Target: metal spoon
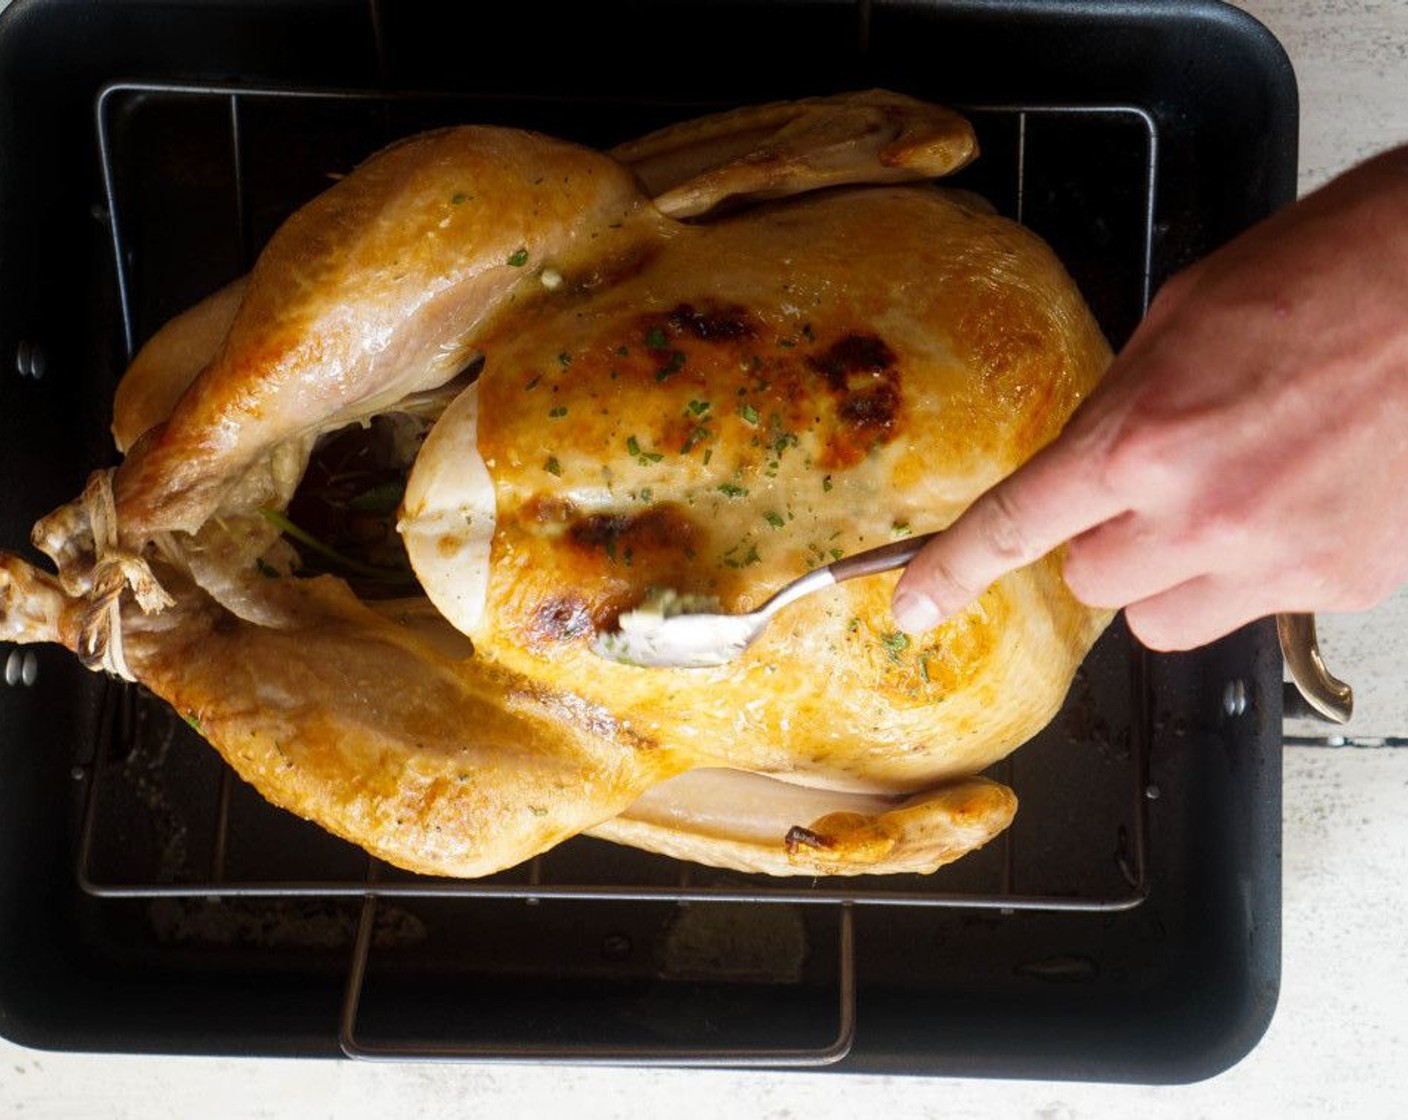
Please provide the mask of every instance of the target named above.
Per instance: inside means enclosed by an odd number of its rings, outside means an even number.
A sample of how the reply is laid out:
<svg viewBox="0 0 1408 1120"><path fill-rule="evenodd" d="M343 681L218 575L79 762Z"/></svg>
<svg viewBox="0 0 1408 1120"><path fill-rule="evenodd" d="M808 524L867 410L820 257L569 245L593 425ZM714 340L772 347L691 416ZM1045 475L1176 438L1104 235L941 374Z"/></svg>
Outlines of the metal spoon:
<svg viewBox="0 0 1408 1120"><path fill-rule="evenodd" d="M621 615L616 631L597 633L592 648L597 654L614 661L644 667L705 667L723 665L738 656L757 638L774 615L784 607L806 595L856 577L892 570L907 565L938 532L930 532L843 558L787 584L754 611L742 614L691 612L669 615L635 611ZM1317 645L1313 614L1279 614L1277 618L1279 643L1295 685L1313 709L1329 722L1345 723L1353 711L1353 689L1328 673Z"/></svg>
<svg viewBox="0 0 1408 1120"><path fill-rule="evenodd" d="M723 665L741 654L760 634L777 611L804 596L853 578L892 570L906 566L939 533L931 532L858 553L814 570L783 587L757 609L743 614L703 613L681 613L668 616L638 611L624 613L618 622L619 630L598 633L592 647L597 654L618 662L645 667L703 667Z"/></svg>

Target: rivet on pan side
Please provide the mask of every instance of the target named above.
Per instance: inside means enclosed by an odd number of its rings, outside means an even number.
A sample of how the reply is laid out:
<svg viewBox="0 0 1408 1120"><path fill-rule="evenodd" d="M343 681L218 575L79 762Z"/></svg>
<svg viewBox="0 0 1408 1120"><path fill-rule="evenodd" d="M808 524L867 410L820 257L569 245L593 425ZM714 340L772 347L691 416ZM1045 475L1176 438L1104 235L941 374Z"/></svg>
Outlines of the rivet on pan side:
<svg viewBox="0 0 1408 1120"><path fill-rule="evenodd" d="M1244 714L1248 706L1248 700L1245 682L1239 678L1229 682L1224 689L1222 699L1223 712L1230 717L1236 717Z"/></svg>
<svg viewBox="0 0 1408 1120"><path fill-rule="evenodd" d="M36 682L38 670L38 659L33 651L16 648L11 650L6 660L4 672L4 683L11 687L22 685L28 687Z"/></svg>
<svg viewBox="0 0 1408 1120"><path fill-rule="evenodd" d="M16 370L23 377L29 377L37 380L43 378L46 368L46 358L43 348L37 344L29 341L22 341L17 345L16 356Z"/></svg>

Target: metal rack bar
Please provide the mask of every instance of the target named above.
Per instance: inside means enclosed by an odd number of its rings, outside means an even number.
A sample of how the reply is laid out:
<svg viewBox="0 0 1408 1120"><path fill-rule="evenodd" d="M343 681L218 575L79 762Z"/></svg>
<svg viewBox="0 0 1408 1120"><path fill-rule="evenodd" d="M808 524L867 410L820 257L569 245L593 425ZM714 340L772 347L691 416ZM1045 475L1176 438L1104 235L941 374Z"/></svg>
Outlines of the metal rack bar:
<svg viewBox="0 0 1408 1120"><path fill-rule="evenodd" d="M853 1047L856 1031L856 976L853 911L849 905L840 905L837 964L837 1026L831 1041L819 1047L755 1047L741 1048L682 1046L576 1045L550 1046L517 1042L368 1041L358 1036L359 1011L365 987L378 898L370 894L363 903L340 1020L339 1043L346 1056L368 1061L492 1061L502 1063L558 1063L599 1066L612 1065L690 1067L818 1068L842 1061Z"/></svg>
<svg viewBox="0 0 1408 1120"><path fill-rule="evenodd" d="M370 893L380 897L535 899L679 900L958 907L980 910L1115 911L1136 907L1147 894L1143 782L1137 776L1148 767L1142 759L1136 770L1134 861L1130 893L1105 898L1087 899L1016 890L1015 843L1010 830L1003 835L1000 884L989 893L916 891L868 887L864 890L784 886L723 887L692 885L686 870L678 886L565 884L544 883L541 859L529 863L527 884L422 880L382 885ZM228 101L236 215L242 261L250 259L240 107L243 99L382 102L455 101L455 95L355 90L320 90L169 83L116 83L102 90L97 102L98 134L126 337L131 348L134 330L119 202L116 191L111 114L113 100L124 94L168 94L181 97L218 98ZM224 882L224 856L227 849L233 772L225 769L212 832L212 869L208 881L192 883L101 883L88 872L96 797L90 797L84 820L85 843L81 844L80 879L92 895L109 898L255 897L349 898L369 894L366 883L333 880L244 882ZM1013 115L1018 122L1015 164L1017 214L1025 209L1028 123L1032 117L1112 115L1140 120L1148 136L1141 297L1146 307L1152 270L1154 193L1157 171L1157 131L1150 115L1135 106L1067 105L966 105L968 112ZM100 784L100 767L93 768L94 788Z"/></svg>

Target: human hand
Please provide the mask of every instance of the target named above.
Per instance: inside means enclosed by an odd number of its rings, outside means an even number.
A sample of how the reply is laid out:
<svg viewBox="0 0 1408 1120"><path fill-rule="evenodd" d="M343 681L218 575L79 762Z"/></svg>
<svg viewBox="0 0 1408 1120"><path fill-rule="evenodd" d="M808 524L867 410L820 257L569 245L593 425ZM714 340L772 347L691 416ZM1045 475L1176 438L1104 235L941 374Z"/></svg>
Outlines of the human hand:
<svg viewBox="0 0 1408 1120"><path fill-rule="evenodd" d="M1074 595L1092 607L1124 608L1131 631L1152 649L1183 649L1211 641L1250 621L1276 612L1360 610L1377 603L1408 577L1408 153L1408 146L1361 165L1170 280L1105 378L1057 439L978 500L912 562L897 586L893 606L897 623L912 634L926 631L964 607L997 578L1066 543L1065 578Z"/></svg>

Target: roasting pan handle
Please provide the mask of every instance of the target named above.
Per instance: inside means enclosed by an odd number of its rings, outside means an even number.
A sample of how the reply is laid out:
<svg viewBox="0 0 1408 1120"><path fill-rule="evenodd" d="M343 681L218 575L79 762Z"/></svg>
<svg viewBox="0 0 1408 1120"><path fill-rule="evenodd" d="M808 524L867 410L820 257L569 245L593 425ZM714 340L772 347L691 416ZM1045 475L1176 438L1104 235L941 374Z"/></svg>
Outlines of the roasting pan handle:
<svg viewBox="0 0 1408 1120"><path fill-rule="evenodd" d="M1334 677L1328 670L1319 649L1314 614L1277 614L1276 619L1278 636L1284 660L1296 688L1310 709L1305 714L1334 724L1345 724L1353 713L1353 691L1350 685Z"/></svg>
<svg viewBox="0 0 1408 1120"><path fill-rule="evenodd" d="M624 1066L808 1068L831 1065L845 1058L853 1046L856 1028L856 994L853 913L851 904L839 905L838 1018L836 1033L832 1042L816 1048L724 1048L669 1045L658 1047L587 1045L548 1045L507 1042L481 1042L459 1043L447 1041L393 1043L364 1041L358 1038L358 1013L373 937L378 899L375 893L365 896L342 1013L338 1043L349 1058L372 1061L428 1061L435 1062L484 1061L508 1063L557 1063L579 1065Z"/></svg>

